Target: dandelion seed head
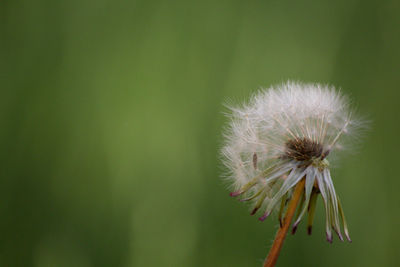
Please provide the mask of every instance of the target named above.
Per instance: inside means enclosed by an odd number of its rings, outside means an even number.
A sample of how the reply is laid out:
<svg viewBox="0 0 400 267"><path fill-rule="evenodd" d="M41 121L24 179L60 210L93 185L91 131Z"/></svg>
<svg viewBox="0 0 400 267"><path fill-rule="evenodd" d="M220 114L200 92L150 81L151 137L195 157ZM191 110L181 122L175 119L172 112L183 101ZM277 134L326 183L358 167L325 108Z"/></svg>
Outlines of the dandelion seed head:
<svg viewBox="0 0 400 267"><path fill-rule="evenodd" d="M341 236L339 223L340 211L338 202L330 176L328 158L330 153L346 147L346 139L350 139L362 124L361 120L357 119L352 110L348 98L331 86L316 84L307 84L296 82L288 82L281 85L261 90L252 96L249 102L241 106L230 106L230 124L225 134L225 144L222 150L223 161L229 171L228 178L236 191L236 195L243 195L244 199L253 201L255 210L266 207L263 219L279 206L281 202L287 199L295 185L305 176L306 181L304 210L299 219L308 207L311 195L321 193L327 212L327 236L331 239L331 227Z"/></svg>

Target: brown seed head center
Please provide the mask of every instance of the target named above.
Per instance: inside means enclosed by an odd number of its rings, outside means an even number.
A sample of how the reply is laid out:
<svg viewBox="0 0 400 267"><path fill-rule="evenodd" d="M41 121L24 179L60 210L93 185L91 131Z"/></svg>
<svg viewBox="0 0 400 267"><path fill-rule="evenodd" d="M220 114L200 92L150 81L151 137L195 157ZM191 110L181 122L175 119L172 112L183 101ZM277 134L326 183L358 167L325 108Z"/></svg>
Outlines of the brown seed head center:
<svg viewBox="0 0 400 267"><path fill-rule="evenodd" d="M320 144L307 138L301 138L297 139L291 139L286 142L286 150L284 153L284 158L293 159L299 161L310 161L313 159L319 158L324 159L327 155L328 151L324 151L324 147Z"/></svg>

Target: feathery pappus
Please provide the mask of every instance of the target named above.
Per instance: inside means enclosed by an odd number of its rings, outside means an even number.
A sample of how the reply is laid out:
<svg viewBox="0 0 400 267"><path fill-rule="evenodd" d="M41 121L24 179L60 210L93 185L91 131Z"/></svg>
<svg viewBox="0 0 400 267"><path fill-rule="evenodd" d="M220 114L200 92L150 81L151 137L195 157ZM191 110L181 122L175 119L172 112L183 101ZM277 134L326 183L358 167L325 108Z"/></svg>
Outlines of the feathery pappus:
<svg viewBox="0 0 400 267"><path fill-rule="evenodd" d="M225 133L226 140L222 152L223 160L229 171L228 178L233 185L235 191L230 194L233 198L240 196L240 201L249 201L253 203L252 215L258 211L262 210L259 220L263 221L276 209L279 213L279 220L282 224L282 216L297 184L305 178L304 188L294 221L292 230L293 234L303 217L308 213L308 233L311 234L317 198L321 195L325 208L327 241L332 242L332 230L336 232L339 238L343 242L342 229L347 240L351 242L342 205L336 193L331 176L328 159L330 154L346 147L346 139L352 138L362 124L361 120L356 118L350 107L349 100L333 87L317 84L306 84L295 82L288 82L281 85L260 91L254 95L248 103L240 107L231 107L230 124Z"/></svg>

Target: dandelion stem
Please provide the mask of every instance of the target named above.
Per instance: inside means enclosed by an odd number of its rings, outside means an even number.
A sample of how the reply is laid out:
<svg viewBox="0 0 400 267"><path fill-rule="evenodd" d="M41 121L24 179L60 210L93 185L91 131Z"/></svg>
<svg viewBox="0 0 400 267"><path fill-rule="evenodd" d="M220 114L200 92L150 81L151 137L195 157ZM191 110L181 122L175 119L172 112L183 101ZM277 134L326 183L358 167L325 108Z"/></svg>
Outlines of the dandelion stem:
<svg viewBox="0 0 400 267"><path fill-rule="evenodd" d="M267 257L264 262L264 267L273 267L276 263L280 253L280 251L283 245L284 240L286 236L290 225L297 207L300 199L304 190L305 182L304 177L296 186L291 200L288 207L283 223L283 224L279 229L276 236L273 244L271 248Z"/></svg>

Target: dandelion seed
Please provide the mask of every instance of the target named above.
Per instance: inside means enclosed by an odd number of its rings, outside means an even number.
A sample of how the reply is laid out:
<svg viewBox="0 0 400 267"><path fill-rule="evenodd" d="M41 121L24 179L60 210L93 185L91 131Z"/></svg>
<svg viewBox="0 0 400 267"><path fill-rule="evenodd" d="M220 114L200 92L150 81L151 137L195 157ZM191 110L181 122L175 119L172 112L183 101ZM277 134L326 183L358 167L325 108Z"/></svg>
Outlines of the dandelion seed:
<svg viewBox="0 0 400 267"><path fill-rule="evenodd" d="M351 242L341 203L338 198L331 177L328 158L331 153L346 148L345 142L362 125L362 121L356 118L350 109L348 99L332 87L315 84L307 84L288 82L280 86L261 91L253 96L250 102L242 107L231 107L232 113L230 127L225 133L226 143L222 151L224 162L230 172L228 177L233 184L235 190L230 196L243 196L242 201L253 201L252 215L262 208L264 210L258 220L264 221L274 210L279 210L279 219L281 228L287 223L286 218L282 221L282 215L285 209L289 212L288 201L293 198L301 199L300 205L296 204L292 213L298 209L293 226L293 234L305 214L308 213L307 232L311 234L317 196L321 195L325 208L326 218L325 229L328 242L332 242L333 230L342 241L342 227L347 240ZM299 196L294 195L298 187Z"/></svg>
<svg viewBox="0 0 400 267"><path fill-rule="evenodd" d="M257 169L257 153L254 153L253 156L253 165L254 169Z"/></svg>

